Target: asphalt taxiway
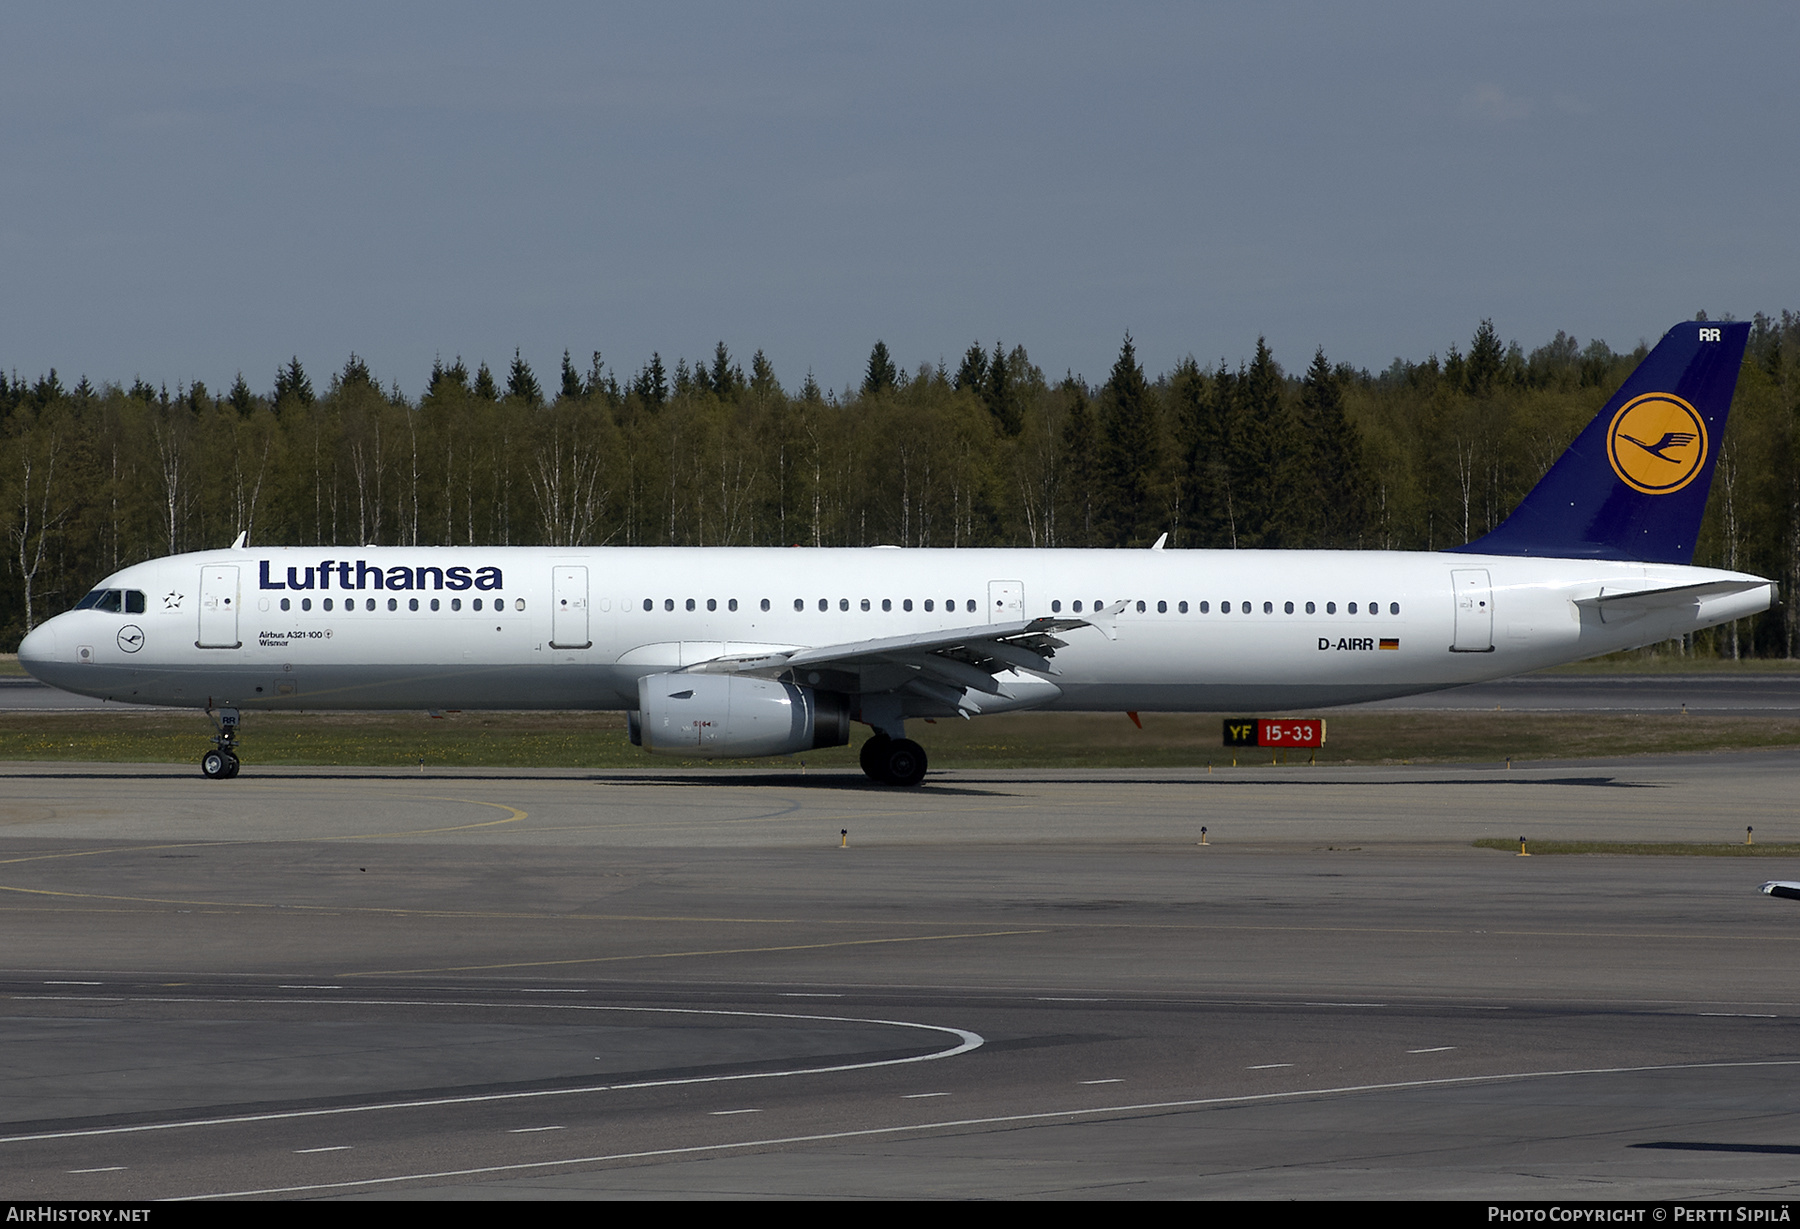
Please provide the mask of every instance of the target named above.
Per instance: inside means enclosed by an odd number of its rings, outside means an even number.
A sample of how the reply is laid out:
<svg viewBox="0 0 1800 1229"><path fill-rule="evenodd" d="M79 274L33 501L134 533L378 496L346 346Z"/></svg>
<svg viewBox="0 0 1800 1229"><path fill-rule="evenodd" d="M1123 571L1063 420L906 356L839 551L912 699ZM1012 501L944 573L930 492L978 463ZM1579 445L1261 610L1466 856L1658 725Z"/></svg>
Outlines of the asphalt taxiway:
<svg viewBox="0 0 1800 1229"><path fill-rule="evenodd" d="M1800 1098L1800 907L1753 890L1800 869L1788 859L1529 857L1470 847L1473 836L1711 841L1796 841L1800 755L1774 753L1513 767L942 773L917 790L883 790L848 774L757 772L390 772L259 769L213 783L184 768L23 764L0 767L1 1160L12 1198L829 1196L1742 1198L1791 1196Z"/></svg>

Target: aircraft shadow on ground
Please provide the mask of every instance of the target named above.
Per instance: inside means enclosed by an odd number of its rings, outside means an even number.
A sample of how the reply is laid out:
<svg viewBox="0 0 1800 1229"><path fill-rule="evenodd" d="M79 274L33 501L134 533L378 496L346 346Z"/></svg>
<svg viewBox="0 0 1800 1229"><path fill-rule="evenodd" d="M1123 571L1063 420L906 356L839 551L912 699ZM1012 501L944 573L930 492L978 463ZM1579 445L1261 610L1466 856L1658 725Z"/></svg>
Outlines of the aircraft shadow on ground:
<svg viewBox="0 0 1800 1229"><path fill-rule="evenodd" d="M609 785L708 788L769 788L879 793L897 796L1010 796L1009 787L1074 785L1115 786L1135 781L1127 776L1092 777L1017 775L1000 782L976 784L929 780L916 787L895 787L873 782L857 771L798 773L758 770L686 775L590 773L548 777L527 771L421 772L346 769L337 771L288 771L277 768L250 768L246 776L260 780L477 782L570 781ZM1211 776L1141 778L1134 783L1171 786L1334 787L1391 788L1487 785L1646 789L1669 788L1664 782L1626 780L1602 775L1543 777L1447 777L1367 780L1297 775L1291 778ZM142 771L101 772L76 770L0 773L0 777L18 780L184 780L195 775L189 770L147 768Z"/></svg>

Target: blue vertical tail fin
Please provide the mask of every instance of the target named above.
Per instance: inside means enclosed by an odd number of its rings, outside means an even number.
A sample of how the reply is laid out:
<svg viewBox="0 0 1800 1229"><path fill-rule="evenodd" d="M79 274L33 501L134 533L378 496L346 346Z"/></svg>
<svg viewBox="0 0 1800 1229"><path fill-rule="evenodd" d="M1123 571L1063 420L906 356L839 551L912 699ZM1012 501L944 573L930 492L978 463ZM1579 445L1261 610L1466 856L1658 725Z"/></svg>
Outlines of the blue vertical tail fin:
<svg viewBox="0 0 1800 1229"><path fill-rule="evenodd" d="M1750 328L1748 323L1683 322L1670 329L1558 461L1502 524L1485 536L1453 550L1473 554L1605 559L1690 564Z"/></svg>

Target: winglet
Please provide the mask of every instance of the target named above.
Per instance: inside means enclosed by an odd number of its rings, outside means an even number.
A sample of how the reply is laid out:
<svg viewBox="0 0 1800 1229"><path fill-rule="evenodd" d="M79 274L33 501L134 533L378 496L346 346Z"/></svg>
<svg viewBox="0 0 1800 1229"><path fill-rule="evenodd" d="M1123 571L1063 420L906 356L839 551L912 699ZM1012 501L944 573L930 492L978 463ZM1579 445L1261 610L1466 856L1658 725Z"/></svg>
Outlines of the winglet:
<svg viewBox="0 0 1800 1229"><path fill-rule="evenodd" d="M1683 322L1670 329L1558 461L1498 529L1452 551L1473 554L1601 559L1690 564L1750 328L1748 323Z"/></svg>

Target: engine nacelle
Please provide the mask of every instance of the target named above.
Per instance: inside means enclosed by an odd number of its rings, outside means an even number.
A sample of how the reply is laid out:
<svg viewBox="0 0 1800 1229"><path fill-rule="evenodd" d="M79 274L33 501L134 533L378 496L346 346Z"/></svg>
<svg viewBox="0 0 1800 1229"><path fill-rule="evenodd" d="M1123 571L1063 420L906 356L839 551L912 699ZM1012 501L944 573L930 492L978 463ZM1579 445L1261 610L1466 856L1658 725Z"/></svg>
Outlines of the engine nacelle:
<svg viewBox="0 0 1800 1229"><path fill-rule="evenodd" d="M771 756L846 744L849 740L849 706L846 697L765 679L732 675L664 673L639 679L639 709L632 724L633 740L651 752L711 758Z"/></svg>

